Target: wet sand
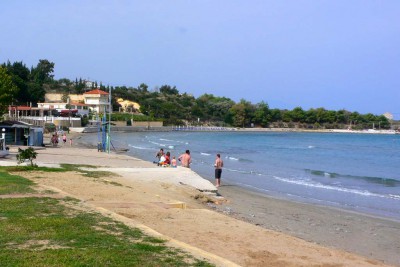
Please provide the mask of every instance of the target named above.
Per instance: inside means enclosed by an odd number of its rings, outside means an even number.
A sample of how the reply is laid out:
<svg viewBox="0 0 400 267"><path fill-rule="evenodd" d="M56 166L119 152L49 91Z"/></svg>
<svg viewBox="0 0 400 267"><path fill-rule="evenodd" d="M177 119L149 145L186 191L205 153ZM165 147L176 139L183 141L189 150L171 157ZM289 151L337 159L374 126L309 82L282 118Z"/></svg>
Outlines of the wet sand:
<svg viewBox="0 0 400 267"><path fill-rule="evenodd" d="M228 203L221 205L211 205L211 208L234 217L268 229L288 234L321 245L340 249L382 261L393 265L400 266L400 222L397 221L334 208L308 204L299 203L291 201L269 197L263 194L233 185L225 184L219 188L219 193L227 199Z"/></svg>

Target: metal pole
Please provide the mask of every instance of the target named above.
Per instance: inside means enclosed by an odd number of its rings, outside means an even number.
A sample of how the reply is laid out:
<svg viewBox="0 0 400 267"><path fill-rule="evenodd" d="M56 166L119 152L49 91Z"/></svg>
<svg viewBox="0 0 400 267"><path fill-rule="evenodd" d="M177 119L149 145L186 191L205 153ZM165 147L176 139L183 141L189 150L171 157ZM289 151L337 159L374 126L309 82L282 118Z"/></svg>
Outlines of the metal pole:
<svg viewBox="0 0 400 267"><path fill-rule="evenodd" d="M108 153L110 153L110 148L111 138L110 134L111 122L111 114L112 110L111 99L111 87L109 87L109 115L108 132L108 143L107 145L108 149Z"/></svg>

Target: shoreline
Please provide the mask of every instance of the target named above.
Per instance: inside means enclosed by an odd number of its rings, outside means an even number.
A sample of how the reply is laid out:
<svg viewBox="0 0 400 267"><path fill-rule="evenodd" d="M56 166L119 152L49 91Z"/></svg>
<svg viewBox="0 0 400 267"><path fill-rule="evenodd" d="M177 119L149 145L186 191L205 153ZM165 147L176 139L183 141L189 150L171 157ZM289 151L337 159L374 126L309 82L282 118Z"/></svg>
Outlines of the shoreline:
<svg viewBox="0 0 400 267"><path fill-rule="evenodd" d="M208 204L207 208L265 229L281 232L310 242L360 255L400 266L400 257L397 253L400 249L400 245L397 241L397 236L400 231L400 222L396 219L333 207L301 202L272 196L250 189L227 183L222 181L223 185L217 191L228 202L219 204ZM93 149L91 145L80 143L84 147ZM213 183L212 179L202 178ZM79 133L74 138L79 139Z"/></svg>
<svg viewBox="0 0 400 267"><path fill-rule="evenodd" d="M267 229L291 235L313 243L350 252L400 266L400 257L398 253L400 247L397 236L400 231L400 221L394 219L367 214L355 211L351 211L339 208L299 202L271 196L235 185L226 184L219 187L219 193L231 201L222 205L211 205L212 209Z"/></svg>
<svg viewBox="0 0 400 267"><path fill-rule="evenodd" d="M376 218L340 209L328 208L312 204L306 204L278 198L271 197L261 193L229 184L222 180L223 186L219 187L219 192L226 201L218 204L201 205L220 214L253 225L236 241L226 241L225 237L229 234L224 231L225 226L225 219L218 217L219 221L211 220L211 225L215 225L217 232L211 231L212 238L220 238L223 243L235 242L251 242L259 245L258 235L253 233L264 233L264 230L280 233L331 249L338 249L390 264L400 266L400 256L398 252L400 248L397 238L400 228L400 223L396 221L391 221L384 218ZM146 215L142 223L162 233L170 231L170 225L162 226ZM74 140L73 149L88 149L94 151L94 146L78 142L80 134L71 133L68 137ZM187 239L190 231L199 231L197 228L185 233L166 234L187 243L198 242ZM134 159L139 163L150 167L155 165L144 160ZM184 223L186 225L185 219L175 219L174 224ZM204 248L199 244L194 246L204 249L210 245L204 238L203 242L207 242ZM173 199L181 199L180 193L175 192ZM256 257L253 263L262 260L265 256L258 255L260 258ZM233 255L227 256L228 259L239 257L239 251L236 251L237 256ZM63 147L59 149L48 149L61 154ZM209 230L206 228L200 236L205 236ZM110 153L124 157L135 158L117 153ZM178 214L166 216L168 218L177 218ZM207 221L199 222L203 226L210 221L203 218ZM145 214L154 212L147 207ZM123 214L117 209L113 211L125 216L125 210ZM107 157L104 153L95 155ZM312 264L308 261L303 267ZM140 177L147 174L139 172ZM250 263L243 265L258 266ZM245 248L250 250L250 243ZM148 186L153 187L151 183L147 182ZM197 233L195 239L200 239ZM109 196L109 191L104 193ZM127 216L138 216L135 212L134 215ZM162 216L159 220L164 220ZM348 264L343 266L353 266ZM266 243L265 239L262 244Z"/></svg>
<svg viewBox="0 0 400 267"><path fill-rule="evenodd" d="M326 208L330 209L349 213L377 219L385 220L394 222L400 224L400 218L395 217L387 215L387 216L381 214L370 212L364 211L360 211L353 208L347 208L326 204L326 205L313 202L304 201L288 198L290 197L279 196L275 195L271 195L255 188L247 187L239 185L233 184L235 183L229 184L229 182L226 184L231 187L236 187L241 189L245 191L251 192L253 194L272 199L277 200L285 201L293 203L297 203L303 205L309 205L321 208ZM211 179L201 176L205 179L213 182Z"/></svg>
<svg viewBox="0 0 400 267"><path fill-rule="evenodd" d="M173 126L151 127L151 128L142 127L123 126L111 126L111 132L159 132L172 131L195 132L208 132L206 131L215 132L288 132L311 133L338 133L361 134L374 134L395 135L399 135L400 131L390 130L379 130L373 129L361 130L339 129L316 129L294 128L240 128L212 127L194 127L180 128L178 129ZM84 134L85 133L93 133L98 131L98 128L88 127L77 127L73 128L76 133Z"/></svg>

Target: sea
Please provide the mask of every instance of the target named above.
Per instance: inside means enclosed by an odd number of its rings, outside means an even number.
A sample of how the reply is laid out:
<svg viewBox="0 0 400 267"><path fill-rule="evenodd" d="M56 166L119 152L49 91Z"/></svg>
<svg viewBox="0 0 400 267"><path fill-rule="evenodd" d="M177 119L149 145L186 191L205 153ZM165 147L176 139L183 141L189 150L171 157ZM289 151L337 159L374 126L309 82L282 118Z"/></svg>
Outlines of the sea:
<svg viewBox="0 0 400 267"><path fill-rule="evenodd" d="M220 153L224 163L222 178L222 185L235 185L273 197L286 199L294 201L334 207L391 219L400 220L400 135L339 133L269 132L244 132L240 131L218 132L194 132L172 131L168 132L113 132L111 138L113 146L117 148L129 148L127 154L147 161L157 160L155 156L159 149L163 148L165 152L170 151L171 155L177 157L189 148L192 158L191 168L204 178L214 182L214 163L216 154ZM83 135L84 142L96 144L98 140L95 134Z"/></svg>

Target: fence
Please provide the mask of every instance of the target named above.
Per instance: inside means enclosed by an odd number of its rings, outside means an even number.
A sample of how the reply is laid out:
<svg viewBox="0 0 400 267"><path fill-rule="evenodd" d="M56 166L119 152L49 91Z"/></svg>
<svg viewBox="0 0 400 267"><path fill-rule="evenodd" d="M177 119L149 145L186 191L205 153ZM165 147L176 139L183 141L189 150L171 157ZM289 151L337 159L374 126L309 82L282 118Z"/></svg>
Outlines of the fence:
<svg viewBox="0 0 400 267"><path fill-rule="evenodd" d="M69 117L61 117L47 116L39 117L27 116L23 116L13 117L11 116L7 119L18 121L22 121L36 126L40 126L42 127L47 123L52 123L56 125L56 126L67 127L81 127L81 118Z"/></svg>

